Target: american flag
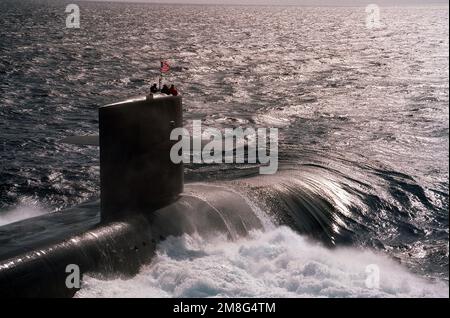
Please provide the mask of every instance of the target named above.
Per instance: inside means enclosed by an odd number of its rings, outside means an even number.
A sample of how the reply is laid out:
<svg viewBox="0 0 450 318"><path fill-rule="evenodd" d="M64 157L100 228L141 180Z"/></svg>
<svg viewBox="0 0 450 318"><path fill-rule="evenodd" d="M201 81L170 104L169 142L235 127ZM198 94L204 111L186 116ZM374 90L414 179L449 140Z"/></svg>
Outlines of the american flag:
<svg viewBox="0 0 450 318"><path fill-rule="evenodd" d="M170 71L170 66L167 61L161 61L161 73L166 73Z"/></svg>

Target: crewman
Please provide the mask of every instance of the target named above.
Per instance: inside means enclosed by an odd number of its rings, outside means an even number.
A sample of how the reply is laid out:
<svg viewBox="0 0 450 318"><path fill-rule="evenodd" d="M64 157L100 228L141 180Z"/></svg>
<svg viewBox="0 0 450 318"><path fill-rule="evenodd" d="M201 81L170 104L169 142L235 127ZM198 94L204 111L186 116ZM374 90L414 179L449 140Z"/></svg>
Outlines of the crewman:
<svg viewBox="0 0 450 318"><path fill-rule="evenodd" d="M161 91L161 93L168 95L170 95L170 90L168 86L167 85L163 85L163 87Z"/></svg>
<svg viewBox="0 0 450 318"><path fill-rule="evenodd" d="M155 84L154 83L152 87L151 85L150 92L154 94L158 92L159 90L156 83Z"/></svg>
<svg viewBox="0 0 450 318"><path fill-rule="evenodd" d="M178 94L178 92L174 85L171 85L170 89L169 90L169 94L175 96L179 95Z"/></svg>

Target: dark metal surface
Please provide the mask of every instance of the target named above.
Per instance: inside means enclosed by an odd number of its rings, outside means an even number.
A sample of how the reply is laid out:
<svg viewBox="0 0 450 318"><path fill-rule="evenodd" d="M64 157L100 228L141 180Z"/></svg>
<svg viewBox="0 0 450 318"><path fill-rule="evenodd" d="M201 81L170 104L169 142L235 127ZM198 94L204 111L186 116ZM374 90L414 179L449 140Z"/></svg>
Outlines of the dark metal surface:
<svg viewBox="0 0 450 318"><path fill-rule="evenodd" d="M135 275L143 264L150 262L158 242L170 236L178 236L187 233L198 233L202 235L216 235L218 231L226 233L231 240L247 234L250 229L262 227L261 223L245 200L233 191L219 186L198 184L188 185L183 195L183 165L170 162L170 150L174 142L170 141L170 133L174 128L182 126L182 97L167 97L149 100L133 100L100 108L101 182L101 201L89 203L61 212L34 218L0 227L0 297L72 297L77 291L66 286L67 266L73 264L78 266L81 274L89 273L100 274L103 278Z"/></svg>
<svg viewBox="0 0 450 318"><path fill-rule="evenodd" d="M105 106L99 108L100 136L101 197L102 220L117 220L134 213L147 213L172 202L183 190L183 164L173 164L170 158L170 150L176 141L170 141L170 134L174 128L182 127L182 100L180 96L151 99L147 100L143 99L133 100Z"/></svg>
<svg viewBox="0 0 450 318"><path fill-rule="evenodd" d="M230 240L246 235L248 231L262 226L259 220L243 198L231 190L213 185L192 184L186 186L186 192L175 202L148 215L132 215L120 221L108 223L99 223L99 215L98 202L83 205L60 213L43 216L8 225L0 228L0 236L2 240L0 256L0 297L72 297L77 290L67 288L65 281L67 277L66 268L70 263L78 265L82 274L88 273L99 275L103 278L123 276L128 277L135 275L142 265L150 262L155 251L156 245L170 236L197 233L204 236L215 236L219 232L227 234Z"/></svg>

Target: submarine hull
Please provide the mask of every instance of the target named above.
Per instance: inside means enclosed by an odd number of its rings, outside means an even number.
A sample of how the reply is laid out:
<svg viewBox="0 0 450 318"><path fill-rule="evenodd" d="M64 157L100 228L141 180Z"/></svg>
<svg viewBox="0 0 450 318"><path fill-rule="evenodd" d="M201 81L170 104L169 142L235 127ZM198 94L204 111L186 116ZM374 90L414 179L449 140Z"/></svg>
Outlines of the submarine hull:
<svg viewBox="0 0 450 318"><path fill-rule="evenodd" d="M86 274L105 279L121 277L125 279L138 273L141 266L150 263L154 255L157 244L168 237L197 233L206 237L215 235L219 232L226 234L230 240L246 235L249 230L263 227L260 221L246 201L232 190L212 185L191 184L186 186L186 191L174 203L147 214L132 215L124 220L105 223L100 222L100 205L99 201L86 204L58 213L42 216L0 227L0 241L2 245L0 252L0 297L72 297L79 289L66 284L70 273L66 271L69 265L77 265L80 271L80 280Z"/></svg>

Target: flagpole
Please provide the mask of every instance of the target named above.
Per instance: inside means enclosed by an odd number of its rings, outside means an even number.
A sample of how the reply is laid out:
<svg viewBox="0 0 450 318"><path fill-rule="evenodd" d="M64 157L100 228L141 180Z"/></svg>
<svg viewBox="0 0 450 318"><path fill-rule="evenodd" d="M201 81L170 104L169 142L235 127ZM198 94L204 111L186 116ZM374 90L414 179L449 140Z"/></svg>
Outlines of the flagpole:
<svg viewBox="0 0 450 318"><path fill-rule="evenodd" d="M162 58L160 58L160 70L159 85L159 91L163 90L162 89L162 74L163 76L162 72L163 62Z"/></svg>

